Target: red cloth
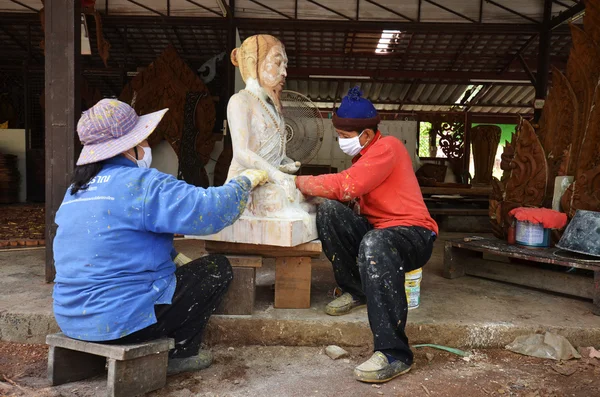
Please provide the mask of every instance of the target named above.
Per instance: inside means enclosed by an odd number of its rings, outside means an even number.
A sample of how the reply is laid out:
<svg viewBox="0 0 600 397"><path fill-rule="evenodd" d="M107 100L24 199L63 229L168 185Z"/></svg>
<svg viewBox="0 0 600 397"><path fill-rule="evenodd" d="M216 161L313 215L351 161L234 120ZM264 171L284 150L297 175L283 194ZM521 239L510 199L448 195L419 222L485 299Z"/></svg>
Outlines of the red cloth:
<svg viewBox="0 0 600 397"><path fill-rule="evenodd" d="M567 223L567 215L547 208L532 208L521 207L513 209L508 214L520 221L527 221L534 224L543 224L544 228L557 229L562 229Z"/></svg>
<svg viewBox="0 0 600 397"><path fill-rule="evenodd" d="M321 197L341 201L359 200L360 212L377 229L398 226L419 226L438 233L438 227L436 223L431 217L423 199L420 188L413 170L411 158L405 146L395 137L384 137L378 132L370 144L361 151L360 155L353 159L353 164L349 169L336 174L331 174L316 176L298 176L296 180L297 187L304 195Z"/></svg>

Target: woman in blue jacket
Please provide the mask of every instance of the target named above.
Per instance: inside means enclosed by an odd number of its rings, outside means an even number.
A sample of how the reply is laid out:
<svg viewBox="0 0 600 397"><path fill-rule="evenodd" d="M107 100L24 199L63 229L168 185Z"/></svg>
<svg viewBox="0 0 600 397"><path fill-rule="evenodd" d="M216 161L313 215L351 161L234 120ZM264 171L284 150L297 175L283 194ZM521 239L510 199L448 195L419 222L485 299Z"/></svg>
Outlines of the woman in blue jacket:
<svg viewBox="0 0 600 397"><path fill-rule="evenodd" d="M58 325L67 336L81 340L114 343L133 343L167 336L175 339L175 349L170 352L168 372L173 373L202 369L210 365L212 358L209 352L200 350L202 334L210 316L221 301L232 279L231 266L225 256L211 255L192 261L174 251L173 234L202 235L213 234L235 222L244 210L251 190L267 180L266 172L250 170L221 187L205 189L193 186L151 168L151 151L146 141L168 109L139 117L129 105L114 99L104 99L82 115L77 128L80 139L84 146L73 174L72 182L55 217L58 228L54 243L54 256L56 271L54 291L54 312ZM185 265L177 268L176 263Z"/></svg>

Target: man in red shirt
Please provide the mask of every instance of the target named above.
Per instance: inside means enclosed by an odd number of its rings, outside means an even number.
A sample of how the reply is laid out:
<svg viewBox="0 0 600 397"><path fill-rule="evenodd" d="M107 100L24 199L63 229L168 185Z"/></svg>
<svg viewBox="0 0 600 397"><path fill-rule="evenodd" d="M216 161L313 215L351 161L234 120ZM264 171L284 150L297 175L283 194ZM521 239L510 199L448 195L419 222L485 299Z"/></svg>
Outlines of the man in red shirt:
<svg viewBox="0 0 600 397"><path fill-rule="evenodd" d="M437 225L428 212L412 167L411 157L402 143L394 137L384 136L378 131L379 115L371 102L364 98L356 86L348 92L333 118L333 124L338 134L340 147L348 155L354 156L352 167L340 173L317 176L297 176L296 185L303 194L330 199L319 206L317 218L318 233L326 255L332 263L336 281L344 294L327 305L326 312L331 315L343 315L360 306L367 305L369 321L374 337L374 355L354 370L356 379L365 382L385 382L410 370L413 358L405 332L408 311L404 285L406 273L422 267L429 260L438 230ZM349 202L353 209L340 202Z"/></svg>

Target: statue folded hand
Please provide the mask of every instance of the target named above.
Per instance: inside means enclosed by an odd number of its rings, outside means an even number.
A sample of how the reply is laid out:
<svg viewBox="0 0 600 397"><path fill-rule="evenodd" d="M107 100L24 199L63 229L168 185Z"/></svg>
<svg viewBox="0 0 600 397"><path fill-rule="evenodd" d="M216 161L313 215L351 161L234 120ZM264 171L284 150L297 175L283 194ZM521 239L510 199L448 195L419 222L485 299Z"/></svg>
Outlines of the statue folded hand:
<svg viewBox="0 0 600 397"><path fill-rule="evenodd" d="M293 174L297 172L300 168L301 167L301 163L297 161L296 162L292 162L279 166L279 170L285 173L289 174Z"/></svg>

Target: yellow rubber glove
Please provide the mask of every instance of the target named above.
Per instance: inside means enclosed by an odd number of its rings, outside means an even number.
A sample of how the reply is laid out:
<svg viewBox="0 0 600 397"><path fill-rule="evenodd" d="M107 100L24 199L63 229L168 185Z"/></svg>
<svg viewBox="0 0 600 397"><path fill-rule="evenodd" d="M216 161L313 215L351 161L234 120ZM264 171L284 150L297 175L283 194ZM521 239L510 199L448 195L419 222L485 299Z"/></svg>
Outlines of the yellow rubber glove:
<svg viewBox="0 0 600 397"><path fill-rule="evenodd" d="M253 189L257 186L262 185L268 181L268 175L266 171L253 169L247 169L240 174L240 176L244 176L248 178L251 182L252 188Z"/></svg>
<svg viewBox="0 0 600 397"><path fill-rule="evenodd" d="M178 268L185 265L192 261L191 259L183 254L180 253L175 257L174 262Z"/></svg>

